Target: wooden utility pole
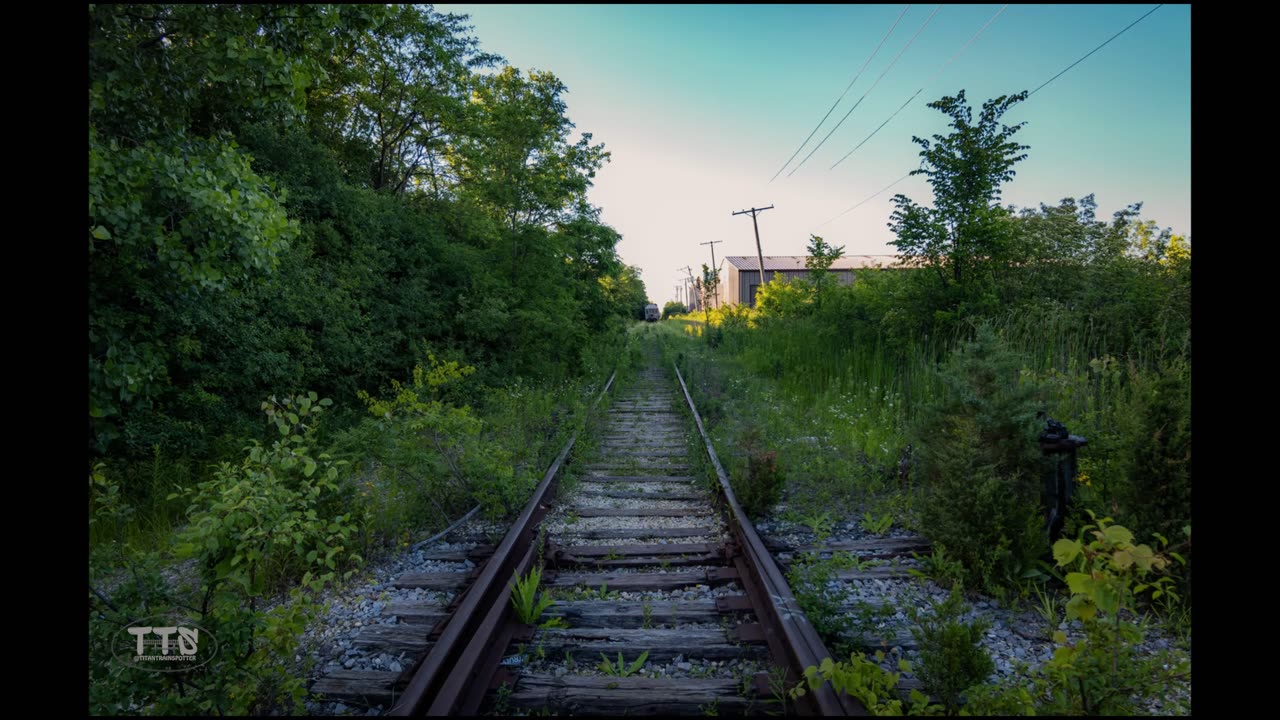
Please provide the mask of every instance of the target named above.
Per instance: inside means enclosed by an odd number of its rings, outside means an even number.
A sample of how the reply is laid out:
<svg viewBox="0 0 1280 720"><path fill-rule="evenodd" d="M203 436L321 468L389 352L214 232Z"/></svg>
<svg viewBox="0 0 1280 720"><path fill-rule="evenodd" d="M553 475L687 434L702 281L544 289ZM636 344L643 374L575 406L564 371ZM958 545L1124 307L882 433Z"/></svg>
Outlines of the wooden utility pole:
<svg viewBox="0 0 1280 720"><path fill-rule="evenodd" d="M714 287L715 298L714 299L714 304L717 308L720 305L718 296L720 287L714 251L714 244L722 243L724 241L710 241L699 244L703 245L707 245L711 246L711 258L712 256L711 272L715 274L714 276L716 281Z"/></svg>
<svg viewBox="0 0 1280 720"><path fill-rule="evenodd" d="M677 270L684 270L687 274L685 297L686 301L685 305L687 310L691 311L697 309L694 305L692 294L693 294L693 283L694 279L692 275L692 271L691 266L686 265L684 268L677 268Z"/></svg>
<svg viewBox="0 0 1280 720"><path fill-rule="evenodd" d="M765 208L754 208L732 213L735 216L749 213L751 214L757 247L758 258L760 277L760 283L757 288L757 292L766 284L765 270L758 228L758 224L756 218L759 212L775 208L771 205ZM753 296L752 301L752 306L754 306L756 300Z"/></svg>

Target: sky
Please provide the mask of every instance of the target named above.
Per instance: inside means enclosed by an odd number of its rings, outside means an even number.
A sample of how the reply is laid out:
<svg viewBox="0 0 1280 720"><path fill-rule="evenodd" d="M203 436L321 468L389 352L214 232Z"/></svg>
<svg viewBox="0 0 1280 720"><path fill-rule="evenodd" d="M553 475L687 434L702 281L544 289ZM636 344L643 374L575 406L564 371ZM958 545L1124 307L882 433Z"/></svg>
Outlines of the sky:
<svg viewBox="0 0 1280 720"><path fill-rule="evenodd" d="M933 197L924 176L910 176L871 200L861 203L919 165L919 148L911 139L947 133L947 117L926 104L964 89L971 107L1001 95L1035 89L1155 6L1151 5L1010 5L957 57L958 53L1003 5L903 5L436 5L438 11L469 15L481 47L523 70L552 71L567 87L568 117L611 153L611 160L597 175L588 198L622 237L617 249L624 262L639 267L651 301L674 300L682 267L711 263L708 241L714 240L717 263L727 255L753 255L757 251L750 216L732 216L736 210L775 205L757 218L764 255L804 255L812 233L852 254L891 254L894 236L887 226L896 192L928 205ZM1181 234L1191 234L1190 143L1190 5L1165 5L1005 114L1004 123L1027 123L1013 138L1030 149L1003 190L1002 203L1027 208L1094 193L1101 220L1134 202L1143 202L1142 217ZM865 69L804 150L770 182L865 64ZM921 94L849 158L831 168L919 90ZM852 113L800 169L788 175L852 107Z"/></svg>

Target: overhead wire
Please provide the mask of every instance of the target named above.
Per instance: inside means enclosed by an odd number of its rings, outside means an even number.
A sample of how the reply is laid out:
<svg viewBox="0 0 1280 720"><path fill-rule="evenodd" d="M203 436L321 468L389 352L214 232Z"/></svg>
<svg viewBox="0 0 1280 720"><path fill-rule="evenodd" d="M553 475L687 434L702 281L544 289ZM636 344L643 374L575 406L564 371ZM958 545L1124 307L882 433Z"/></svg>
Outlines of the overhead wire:
<svg viewBox="0 0 1280 720"><path fill-rule="evenodd" d="M801 168L807 161L845 121L879 83L926 27L941 8L941 4L939 4L898 54L885 69L873 84L859 99L823 139L797 166L788 173L788 178Z"/></svg>
<svg viewBox="0 0 1280 720"><path fill-rule="evenodd" d="M949 59L912 95L882 123L856 146L832 165L829 169L833 169L855 152L873 137L917 97L956 59L1008 8L1007 3L991 18Z"/></svg>
<svg viewBox="0 0 1280 720"><path fill-rule="evenodd" d="M1164 4L1158 4L1153 8L1099 45L1074 62L1069 65L1061 71L1028 93L1028 98L1055 80L1099 50L1111 42L1159 9ZM909 172L875 193L830 219L817 226L816 229L826 225L841 217L873 199L916 172L915 170ZM931 80L937 78L937 72ZM914 99L915 95L907 101L909 103L911 99ZM981 31L980 29L979 34L984 30L986 26ZM916 91L918 96L920 91ZM893 116L891 115L889 119L891 120ZM987 22L989 26L991 21ZM969 40L971 44L973 39ZM966 48L969 43L966 43ZM994 21L995 17L991 19ZM951 63L949 60L947 64ZM942 67L945 68L946 64ZM896 115L897 111L893 114ZM883 127L884 123L880 126ZM861 143L857 146L860 147ZM1003 7L1001 11L1003 13ZM866 141L864 138L864 144ZM940 67L939 74L941 71ZM854 148L856 151L857 147ZM998 18L999 13L997 13Z"/></svg>
<svg viewBox="0 0 1280 720"><path fill-rule="evenodd" d="M771 183L795 158L803 148L812 138L829 117L834 110L843 99L883 46L911 5L907 4L876 48L846 87L824 116L793 154L775 174L770 180Z"/></svg>
<svg viewBox="0 0 1280 720"><path fill-rule="evenodd" d="M820 228L850 212L873 199L913 174L916 170L912 170L875 193L859 202L832 218L818 225L814 229Z"/></svg>
<svg viewBox="0 0 1280 720"><path fill-rule="evenodd" d="M1028 98L1068 71L1137 24L1163 6L1163 4L1159 4L1120 31L1112 36L1085 55L1028 93Z"/></svg>

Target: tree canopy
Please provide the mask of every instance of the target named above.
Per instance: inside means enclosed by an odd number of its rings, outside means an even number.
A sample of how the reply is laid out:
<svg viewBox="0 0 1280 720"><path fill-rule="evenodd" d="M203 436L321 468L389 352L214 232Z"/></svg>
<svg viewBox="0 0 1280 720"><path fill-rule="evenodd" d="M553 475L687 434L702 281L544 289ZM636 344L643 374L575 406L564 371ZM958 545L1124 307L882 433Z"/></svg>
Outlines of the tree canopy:
<svg viewBox="0 0 1280 720"><path fill-rule="evenodd" d="M944 97L927 105L949 116L953 130L949 135L934 135L932 140L913 136L913 142L921 146L921 167L911 173L926 175L933 189L934 205L926 208L900 193L893 198L895 208L888 227L898 236L894 243L905 265L933 267L940 281L951 285L962 300L988 302L992 276L1010 261L1012 238L1009 213L999 206L1000 186L1014 177L1013 165L1026 158L1025 147L1011 138L1024 124L1004 125L999 120L1013 105L1026 98L1026 92L997 97L984 103L976 123L962 89L956 96Z"/></svg>
<svg viewBox="0 0 1280 720"><path fill-rule="evenodd" d="M576 371L591 341L643 307L643 283L617 256L618 233L601 222L585 193L609 154L585 132L575 136L563 99L566 88L551 72L518 70L480 47L464 17L421 6L273 5L97 5L89 7L90 448L97 454L124 440L123 452L146 453L156 444L180 452L207 453L218 436L235 437L252 424L261 398L273 392L315 390L340 402L407 375L427 347L476 365L482 384L513 376L550 377Z"/></svg>

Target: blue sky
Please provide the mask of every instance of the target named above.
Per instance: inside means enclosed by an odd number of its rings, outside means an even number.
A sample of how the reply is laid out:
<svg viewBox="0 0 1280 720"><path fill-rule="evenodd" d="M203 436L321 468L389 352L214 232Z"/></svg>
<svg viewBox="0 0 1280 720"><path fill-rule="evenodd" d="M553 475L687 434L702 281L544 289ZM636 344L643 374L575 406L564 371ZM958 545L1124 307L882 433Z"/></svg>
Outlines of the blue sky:
<svg viewBox="0 0 1280 720"><path fill-rule="evenodd" d="M521 69L550 70L566 84L569 118L612 152L612 160L598 175L589 199L603 209L602 219L624 235L618 251L626 263L639 265L651 298L659 303L674 298L678 267L711 262L704 242L717 239L716 258L756 252L750 219L732 211L773 204L759 219L764 254L804 254L810 232L854 254L890 254L888 221L893 193L928 203L932 197L924 177L911 177L837 220L826 222L919 165L918 148L910 138L946 132L946 118L925 104L964 88L971 106L1002 94L1033 89L1151 9L1155 5L1011 5L933 83L926 83L1002 5L944 5L842 126L795 174L769 181L831 106L907 5L893 5L626 5L436 5L438 11L469 14L482 47ZM1144 202L1143 216L1177 233L1190 234L1190 6L1167 4L1005 115L1004 121L1028 123L1014 138L1031 148L1003 193L1004 202L1026 207L1094 193L1103 218L1133 202ZM795 162L802 158L871 86L938 6L913 3L858 81ZM828 169L923 86L922 94L850 158Z"/></svg>

